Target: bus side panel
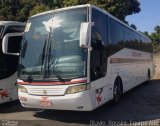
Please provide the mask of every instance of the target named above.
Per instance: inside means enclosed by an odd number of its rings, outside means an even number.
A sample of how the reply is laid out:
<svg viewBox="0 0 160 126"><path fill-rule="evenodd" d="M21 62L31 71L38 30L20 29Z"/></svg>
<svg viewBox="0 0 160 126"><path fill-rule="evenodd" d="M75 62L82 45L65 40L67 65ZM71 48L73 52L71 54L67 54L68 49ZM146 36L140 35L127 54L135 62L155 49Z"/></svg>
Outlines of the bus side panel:
<svg viewBox="0 0 160 126"><path fill-rule="evenodd" d="M151 55L152 54L140 51L129 49L124 48L116 53L110 57L109 57L108 61L109 63L108 68L111 68L111 73L109 73L112 77L110 78L114 78L116 75L121 77L123 85L124 92L142 83L147 80L148 80L148 70L149 68L152 76L153 74L153 65Z"/></svg>
<svg viewBox="0 0 160 126"><path fill-rule="evenodd" d="M113 99L113 89L115 81L117 76L120 76L122 80L123 88L123 92L125 92L142 83L148 80L148 75L147 73L149 68L151 71L151 75L153 75L153 66L152 59L149 53L124 48L108 58L108 61L107 72L106 76L98 79L91 82L91 86L92 92L93 92L91 96L93 96L92 101L94 101L93 103L95 106L95 108L99 106L112 99ZM136 53L137 55L133 54Z"/></svg>
<svg viewBox="0 0 160 126"><path fill-rule="evenodd" d="M17 85L16 87L15 83L16 85L17 73L14 74L10 77L6 79L1 80L0 83L0 90L1 88L0 93L0 103L3 103L15 100L19 99L18 98L17 89Z"/></svg>
<svg viewBox="0 0 160 126"><path fill-rule="evenodd" d="M91 94L93 106L93 108L96 108L100 106L113 98L113 80L115 79L111 78L111 76L106 76L102 78L94 81L92 82L91 83Z"/></svg>

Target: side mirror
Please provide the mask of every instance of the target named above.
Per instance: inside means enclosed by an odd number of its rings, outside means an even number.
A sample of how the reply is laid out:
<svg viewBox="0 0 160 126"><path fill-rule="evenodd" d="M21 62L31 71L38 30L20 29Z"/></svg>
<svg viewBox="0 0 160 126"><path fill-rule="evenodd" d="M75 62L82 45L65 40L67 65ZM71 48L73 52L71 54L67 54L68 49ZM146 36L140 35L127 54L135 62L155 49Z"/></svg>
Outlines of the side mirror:
<svg viewBox="0 0 160 126"><path fill-rule="evenodd" d="M90 22L85 22L87 23L81 23L80 34L80 47L83 48L89 48L89 40L90 42L89 38L90 40L91 30L91 26L94 24Z"/></svg>
<svg viewBox="0 0 160 126"><path fill-rule="evenodd" d="M9 33L5 35L2 41L2 50L4 54L12 55L19 56L20 47L20 43L22 38L22 33Z"/></svg>

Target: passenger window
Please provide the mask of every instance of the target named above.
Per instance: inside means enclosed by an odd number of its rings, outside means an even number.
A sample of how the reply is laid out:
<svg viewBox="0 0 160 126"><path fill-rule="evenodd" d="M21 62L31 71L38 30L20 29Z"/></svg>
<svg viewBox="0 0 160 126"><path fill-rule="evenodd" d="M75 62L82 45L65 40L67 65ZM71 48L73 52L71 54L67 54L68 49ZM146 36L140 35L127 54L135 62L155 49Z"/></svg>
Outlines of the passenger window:
<svg viewBox="0 0 160 126"><path fill-rule="evenodd" d="M125 45L123 37L123 26L118 22L113 19L109 18L109 24L110 38L111 44L110 42L109 49L109 56L110 56L115 53L122 49L123 47L124 49L124 43Z"/></svg>
<svg viewBox="0 0 160 126"><path fill-rule="evenodd" d="M92 40L91 45L94 50L104 50L104 44L102 40L102 38L100 32L97 31L99 30L97 30L93 27L92 31L92 35L91 40L91 42Z"/></svg>
<svg viewBox="0 0 160 126"><path fill-rule="evenodd" d="M100 78L105 76L107 69L107 51L108 51L106 47L107 47L108 43L108 23L107 16L103 13L94 9L93 8L92 15L92 21L94 22L94 26L92 27L91 40L91 45L93 49L92 48L91 55L90 72L91 78L90 76L92 82L93 81Z"/></svg>
<svg viewBox="0 0 160 126"><path fill-rule="evenodd" d="M121 24L120 24L116 21L110 18L110 29L111 43L115 45L121 43L123 40L122 28Z"/></svg>

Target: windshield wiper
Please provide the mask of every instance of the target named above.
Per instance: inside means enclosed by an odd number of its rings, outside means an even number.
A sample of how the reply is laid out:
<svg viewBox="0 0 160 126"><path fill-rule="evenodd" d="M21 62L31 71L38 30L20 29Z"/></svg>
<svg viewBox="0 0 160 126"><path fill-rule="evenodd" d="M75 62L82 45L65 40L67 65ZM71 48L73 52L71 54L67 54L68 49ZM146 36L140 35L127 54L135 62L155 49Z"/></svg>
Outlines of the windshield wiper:
<svg viewBox="0 0 160 126"><path fill-rule="evenodd" d="M37 61L29 75L27 79L29 82L33 81L33 77L32 79L33 74L36 70L39 65L40 60L42 60L41 69L42 72L42 67L44 58L44 54L42 53L39 57ZM42 58L41 59L41 57L42 57Z"/></svg>
<svg viewBox="0 0 160 126"><path fill-rule="evenodd" d="M47 40L46 40L44 45L42 53L37 60L37 61L34 66L27 79L29 82L33 81L33 78L32 77L38 66L41 66L41 70L42 72L42 67L44 63L44 78L45 78L50 75L49 72L50 74L50 70L49 65L50 67L49 63L51 56L50 51L51 53L51 47L49 47L50 49L49 50L49 54L45 54L46 52L46 47L47 49L46 45L47 46L46 42L47 44ZM62 75L59 75L57 71L56 71L54 67L53 66L52 72L55 74L59 81L64 82L66 81L60 76ZM48 58L48 65L47 62L44 60L47 60ZM41 60L41 65L39 64L40 62Z"/></svg>
<svg viewBox="0 0 160 126"><path fill-rule="evenodd" d="M40 54L37 60L37 61L34 66L30 74L29 75L27 80L30 82L33 81L32 74L33 76L33 74L36 70L39 65L40 59L41 61L41 70L42 72L42 67L44 63L45 58L45 54L46 46L47 39L46 38L45 43L43 49L42 54Z"/></svg>
<svg viewBox="0 0 160 126"><path fill-rule="evenodd" d="M51 41L52 39L51 38L51 34L52 33L50 32L48 36L48 47L49 45L48 49L47 62L48 60L47 65L48 66L44 67L48 69L46 70L45 75L46 77L46 71L47 73L49 76L50 74L50 60L52 59L51 50ZM57 63L56 63L51 67L53 68L52 71L56 76L60 82L65 82L65 81L57 71L54 67ZM50 31L53 31L51 29L50 29ZM57 61L58 63L58 60ZM45 63L45 65L46 65L46 64Z"/></svg>
<svg viewBox="0 0 160 126"><path fill-rule="evenodd" d="M61 77L60 73L59 75L58 73L54 67L53 68L53 72L56 76L61 82L65 82L65 80Z"/></svg>
<svg viewBox="0 0 160 126"><path fill-rule="evenodd" d="M55 68L55 64L56 66L58 64L58 60L57 59L57 63L55 63L52 67L52 72L55 74L59 81L64 82L65 82L65 81L57 71ZM51 43L49 49L48 62L48 70L47 68L49 74L50 72L49 73L50 70L50 66L49 68L50 64L50 60L52 59L51 52Z"/></svg>

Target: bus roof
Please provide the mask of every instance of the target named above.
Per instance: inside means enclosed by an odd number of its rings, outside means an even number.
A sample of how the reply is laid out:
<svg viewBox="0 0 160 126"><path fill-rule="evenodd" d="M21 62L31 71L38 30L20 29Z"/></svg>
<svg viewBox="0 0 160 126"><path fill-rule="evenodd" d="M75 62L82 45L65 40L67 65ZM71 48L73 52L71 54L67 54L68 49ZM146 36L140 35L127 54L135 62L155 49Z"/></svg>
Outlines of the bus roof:
<svg viewBox="0 0 160 126"><path fill-rule="evenodd" d="M73 9L86 7L90 7L94 5L88 4L83 4L85 5L80 5L67 7L56 9L44 12L31 16L33 17L30 18L42 15L49 13L61 11Z"/></svg>
<svg viewBox="0 0 160 126"><path fill-rule="evenodd" d="M4 26L15 25L20 25L24 26L25 24L25 23L14 21L0 21L0 25L6 25Z"/></svg>
<svg viewBox="0 0 160 126"><path fill-rule="evenodd" d="M131 30L141 35L147 39L151 40L150 41L152 40L141 33L131 27L127 24L122 21L108 12L107 11L100 8L94 5L88 4L83 4L85 5L80 5L67 7L58 9L52 10L37 14L32 16L31 19L33 17L40 16L45 14L50 13L61 11L73 9L79 8L88 7L94 8L104 13L113 19L117 21Z"/></svg>

